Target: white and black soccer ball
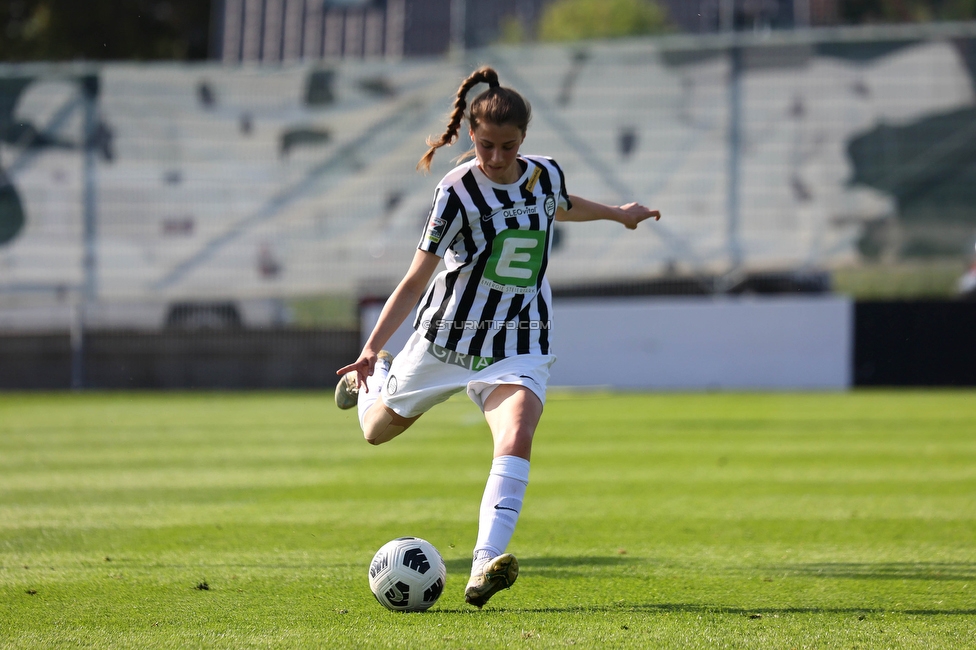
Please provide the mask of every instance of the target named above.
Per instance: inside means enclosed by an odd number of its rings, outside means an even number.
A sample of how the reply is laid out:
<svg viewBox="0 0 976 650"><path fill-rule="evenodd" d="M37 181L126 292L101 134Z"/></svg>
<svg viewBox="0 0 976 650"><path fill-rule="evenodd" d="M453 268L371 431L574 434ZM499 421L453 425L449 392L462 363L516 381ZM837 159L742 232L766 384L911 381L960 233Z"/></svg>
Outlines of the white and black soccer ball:
<svg viewBox="0 0 976 650"><path fill-rule="evenodd" d="M441 556L435 547L425 540L414 537L401 537L385 544L376 552L369 569L369 584L372 592L378 601L390 610L409 612L423 611L431 607L439 598L443 590L446 577L446 567Z"/></svg>

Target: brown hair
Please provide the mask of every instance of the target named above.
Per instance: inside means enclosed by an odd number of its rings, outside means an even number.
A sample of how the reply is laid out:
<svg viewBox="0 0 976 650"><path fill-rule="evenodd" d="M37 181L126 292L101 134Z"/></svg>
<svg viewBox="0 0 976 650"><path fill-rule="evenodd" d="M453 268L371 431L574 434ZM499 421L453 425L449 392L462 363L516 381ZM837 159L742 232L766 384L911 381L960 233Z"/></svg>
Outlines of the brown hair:
<svg viewBox="0 0 976 650"><path fill-rule="evenodd" d="M418 170L428 171L435 152L440 147L452 144L457 140L459 128L463 119L467 119L472 130L477 129L478 124L485 122L496 125L516 125L524 134L531 118L531 108L528 102L516 91L510 88L500 87L496 70L484 65L466 78L459 87L454 104L454 109L450 116L446 130L437 140L429 137L426 142L430 148L416 165ZM472 100L469 112L465 115L467 93L479 83L485 83L490 87Z"/></svg>

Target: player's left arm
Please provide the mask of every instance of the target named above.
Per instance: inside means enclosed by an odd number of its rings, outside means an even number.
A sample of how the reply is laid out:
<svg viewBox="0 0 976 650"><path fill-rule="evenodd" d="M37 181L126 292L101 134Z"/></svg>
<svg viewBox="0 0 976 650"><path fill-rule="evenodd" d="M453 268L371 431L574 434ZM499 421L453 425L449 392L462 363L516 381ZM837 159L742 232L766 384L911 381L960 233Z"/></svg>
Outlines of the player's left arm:
<svg viewBox="0 0 976 650"><path fill-rule="evenodd" d="M620 223L629 229L635 229L639 223L647 219L660 220L661 214L659 210L652 210L638 203L634 202L619 206L611 206L587 200L577 196L570 196L571 210L565 210L560 207L556 213L556 220L563 222L580 222L600 220L608 220Z"/></svg>

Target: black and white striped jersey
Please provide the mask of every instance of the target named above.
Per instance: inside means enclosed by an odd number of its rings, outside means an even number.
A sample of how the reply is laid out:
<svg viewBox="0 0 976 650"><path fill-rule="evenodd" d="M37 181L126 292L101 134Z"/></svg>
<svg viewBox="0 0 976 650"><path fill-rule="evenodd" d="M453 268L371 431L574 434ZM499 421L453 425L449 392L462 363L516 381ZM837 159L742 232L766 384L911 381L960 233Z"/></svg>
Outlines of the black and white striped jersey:
<svg viewBox="0 0 976 650"><path fill-rule="evenodd" d="M443 257L447 268L435 277L421 300L413 328L437 346L490 361L519 354L550 354L551 294L546 274L556 208L571 208L562 170L550 157L522 155L519 159L527 164L519 180L508 186L489 181L474 159L455 168L438 184L419 248Z"/></svg>

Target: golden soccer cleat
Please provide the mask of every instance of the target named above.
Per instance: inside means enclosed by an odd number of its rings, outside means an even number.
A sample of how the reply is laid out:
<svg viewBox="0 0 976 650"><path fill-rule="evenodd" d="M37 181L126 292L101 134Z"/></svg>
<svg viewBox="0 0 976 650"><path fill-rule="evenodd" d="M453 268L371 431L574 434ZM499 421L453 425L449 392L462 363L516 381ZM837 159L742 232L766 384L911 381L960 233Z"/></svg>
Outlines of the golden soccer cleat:
<svg viewBox="0 0 976 650"><path fill-rule="evenodd" d="M338 408L345 410L355 407L358 403L359 388L356 371L350 371L341 378L338 383L335 392L335 402Z"/></svg>
<svg viewBox="0 0 976 650"><path fill-rule="evenodd" d="M490 560L483 568L479 575L472 576L465 589L465 602L481 609L495 593L501 590L510 588L518 578L519 567L517 559L511 553L505 553Z"/></svg>

